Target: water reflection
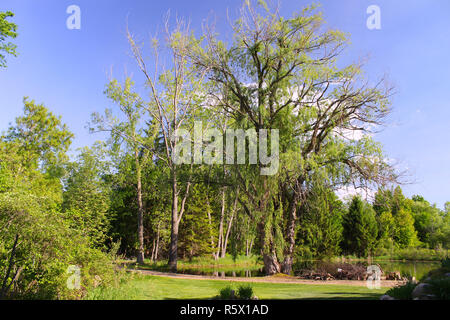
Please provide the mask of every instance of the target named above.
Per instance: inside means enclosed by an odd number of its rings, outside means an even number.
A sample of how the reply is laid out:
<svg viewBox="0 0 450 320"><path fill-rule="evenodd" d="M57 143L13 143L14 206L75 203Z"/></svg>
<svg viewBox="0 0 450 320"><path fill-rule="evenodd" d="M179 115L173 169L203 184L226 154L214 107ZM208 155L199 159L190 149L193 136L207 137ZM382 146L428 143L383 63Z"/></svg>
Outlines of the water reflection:
<svg viewBox="0 0 450 320"><path fill-rule="evenodd" d="M346 261L346 263L355 264L362 264L366 266L373 264L379 265L384 273L395 272L400 272L402 277L414 277L417 279L421 279L430 271L439 267L440 263L438 262L422 262L418 261L414 262L410 261L406 262L398 261L370 261L360 262ZM244 278L265 276L263 268L259 266L255 266L254 268L242 269L242 267L236 269L228 268L225 270L219 268L215 269L201 268L191 268L179 269L178 272L182 274L209 276L220 278L232 277L237 278L242 277ZM293 274L297 274L302 270L308 269L309 270L319 269L325 264L333 264L332 262L316 261L302 261L295 264Z"/></svg>
<svg viewBox="0 0 450 320"><path fill-rule="evenodd" d="M220 270L199 269L193 268L187 268L183 269L179 268L178 273L195 275L210 276L220 278L232 277L237 278L241 277L244 278L264 276L263 268L254 269L250 270L226 270L228 271Z"/></svg>

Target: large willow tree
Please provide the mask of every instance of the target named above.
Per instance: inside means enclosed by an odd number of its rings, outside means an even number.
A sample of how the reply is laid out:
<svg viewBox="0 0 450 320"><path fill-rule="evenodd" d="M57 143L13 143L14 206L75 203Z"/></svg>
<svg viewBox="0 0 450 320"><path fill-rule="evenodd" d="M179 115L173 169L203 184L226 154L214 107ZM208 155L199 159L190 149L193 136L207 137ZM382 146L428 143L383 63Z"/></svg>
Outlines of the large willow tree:
<svg viewBox="0 0 450 320"><path fill-rule="evenodd" d="M381 147L367 133L380 125L389 113L389 99L392 89L386 86L383 80L373 85L364 79L360 63L338 68L337 59L347 45L347 38L341 31L325 30L322 16L313 5L288 18L281 17L277 8L272 9L260 0L257 7L246 1L234 26L234 35L232 43L228 45L218 40L213 28L206 28L204 45L192 49L191 56L201 74L206 73L210 81L209 93L218 112L225 112L233 121L234 127L245 129L279 129L280 166L278 172L271 176L260 175L261 164L253 165L235 165L246 200L241 202L247 214L258 222L258 232L266 273L291 272L300 204L307 200L312 179L321 179L331 187L351 184L363 186L390 181L396 178L382 153Z"/></svg>

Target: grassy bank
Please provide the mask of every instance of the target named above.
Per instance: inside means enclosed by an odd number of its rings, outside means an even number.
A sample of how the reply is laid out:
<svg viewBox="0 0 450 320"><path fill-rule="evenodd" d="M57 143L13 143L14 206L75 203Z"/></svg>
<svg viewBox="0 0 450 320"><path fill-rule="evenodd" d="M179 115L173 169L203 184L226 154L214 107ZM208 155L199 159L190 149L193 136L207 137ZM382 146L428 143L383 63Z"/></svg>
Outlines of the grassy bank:
<svg viewBox="0 0 450 320"><path fill-rule="evenodd" d="M178 299L210 299L218 295L219 290L229 285L236 287L249 283L234 282L213 280L199 280L177 279L153 276L132 275L128 280L123 282L117 288L97 288L88 293L87 299L96 300L155 300ZM365 287L361 287L340 285L317 285L270 283L253 283L252 285L255 295L260 299L323 299L344 300L367 299L369 300L378 299L387 289L372 290Z"/></svg>

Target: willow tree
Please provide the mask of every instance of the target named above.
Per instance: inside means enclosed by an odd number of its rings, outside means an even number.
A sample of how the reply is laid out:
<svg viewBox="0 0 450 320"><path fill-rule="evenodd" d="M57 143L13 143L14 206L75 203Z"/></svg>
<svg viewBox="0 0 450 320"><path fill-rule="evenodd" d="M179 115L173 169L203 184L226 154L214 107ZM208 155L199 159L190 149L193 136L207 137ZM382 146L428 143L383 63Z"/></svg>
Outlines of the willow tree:
<svg viewBox="0 0 450 320"><path fill-rule="evenodd" d="M233 120L235 127L245 129L252 128L259 132L263 129L279 129L279 171L273 175L260 175L263 164L234 166L247 199L243 204L247 213L259 221L258 232L266 273L291 272L295 242L295 232L298 221L297 213L299 205L308 198L308 186L313 177L321 179L332 188L353 183L357 186L367 186L373 183L383 183L395 178L390 166L385 162L380 145L373 141L368 132L381 124L390 111L389 99L392 89L382 80L372 86L363 76L362 65L357 63L342 67L337 67L337 59L348 42L344 33L334 30L325 30L322 14L317 12L315 6L310 6L288 18L281 17L277 8L270 8L261 0L256 7L247 0L242 7L239 17L233 26L234 34L232 43L228 45L217 39L216 33L209 27L205 28L205 44L197 47L189 53L200 73L206 73L211 84L208 92L215 104Z"/></svg>

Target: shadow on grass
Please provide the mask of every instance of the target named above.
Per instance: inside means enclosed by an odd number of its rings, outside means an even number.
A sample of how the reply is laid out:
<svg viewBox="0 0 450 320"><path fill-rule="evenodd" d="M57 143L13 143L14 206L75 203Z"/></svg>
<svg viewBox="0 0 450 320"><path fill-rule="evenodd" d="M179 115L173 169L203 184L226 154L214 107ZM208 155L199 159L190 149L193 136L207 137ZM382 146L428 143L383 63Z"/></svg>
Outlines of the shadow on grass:
<svg viewBox="0 0 450 320"><path fill-rule="evenodd" d="M281 299L272 298L274 299L268 299L254 300L257 301L265 301L263 300L274 301L280 300L284 301L286 300L299 301L312 301L333 300L340 301L371 300L379 300L381 294L375 294L377 293L369 294L364 294L364 295L353 293L348 293L342 292L344 293L324 293L330 295L330 297L311 297L303 298ZM231 300L222 300L215 298L201 299L203 298L190 298L187 300L197 301L207 301L211 300L216 301L231 301ZM163 300L174 300L172 301L181 300L186 300L186 299L167 298L163 298ZM246 300L232 300L232 301L242 302ZM339 295L347 295L347 296L343 297L339 297ZM348 296L349 295L355 295L354 297Z"/></svg>

